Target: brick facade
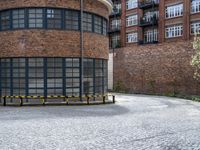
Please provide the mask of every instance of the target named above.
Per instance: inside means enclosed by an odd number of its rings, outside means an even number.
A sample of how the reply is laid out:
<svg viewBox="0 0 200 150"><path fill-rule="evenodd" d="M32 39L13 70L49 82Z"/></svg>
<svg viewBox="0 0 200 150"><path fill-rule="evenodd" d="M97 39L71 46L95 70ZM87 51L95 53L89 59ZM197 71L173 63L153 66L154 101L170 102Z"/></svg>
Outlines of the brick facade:
<svg viewBox="0 0 200 150"><path fill-rule="evenodd" d="M169 94L173 93L184 94L194 94L199 95L200 91L200 85L197 81L193 79L193 70L190 64L192 55L194 51L192 47L191 41L186 42L184 41L180 41L175 43L174 42L158 44L159 45L138 46L126 47L128 48L115 49L114 68L114 85L120 84L122 90L133 93L146 93L150 94L154 93L161 94Z"/></svg>

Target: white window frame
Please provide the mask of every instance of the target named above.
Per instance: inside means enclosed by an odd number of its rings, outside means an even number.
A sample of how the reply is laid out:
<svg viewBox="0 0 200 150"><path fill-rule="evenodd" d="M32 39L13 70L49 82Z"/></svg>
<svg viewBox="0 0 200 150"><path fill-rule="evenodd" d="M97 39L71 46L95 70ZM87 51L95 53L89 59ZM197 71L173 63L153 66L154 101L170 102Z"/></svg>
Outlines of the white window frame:
<svg viewBox="0 0 200 150"><path fill-rule="evenodd" d="M181 24L177 25L167 26L165 29L165 38L169 38L180 37L183 35L183 26L184 25Z"/></svg>
<svg viewBox="0 0 200 150"><path fill-rule="evenodd" d="M126 3L126 9L128 10L133 9L138 7L138 0L127 0Z"/></svg>
<svg viewBox="0 0 200 150"><path fill-rule="evenodd" d="M131 26L138 25L138 15L136 14L128 16L126 18L126 25L127 27Z"/></svg>
<svg viewBox="0 0 200 150"><path fill-rule="evenodd" d="M200 21L196 21L198 22L192 22L190 26L191 30L190 32L192 36L193 35L200 34Z"/></svg>
<svg viewBox="0 0 200 150"><path fill-rule="evenodd" d="M127 43L134 43L138 42L138 33L136 32L129 32L131 33L127 33L126 38L127 36Z"/></svg>
<svg viewBox="0 0 200 150"><path fill-rule="evenodd" d="M183 3L171 6L167 6L166 9L166 13L165 14L166 18L172 18L176 17L183 16L183 4L181 4Z"/></svg>
<svg viewBox="0 0 200 150"><path fill-rule="evenodd" d="M199 13L200 11L200 0L192 0L191 5L191 13Z"/></svg>

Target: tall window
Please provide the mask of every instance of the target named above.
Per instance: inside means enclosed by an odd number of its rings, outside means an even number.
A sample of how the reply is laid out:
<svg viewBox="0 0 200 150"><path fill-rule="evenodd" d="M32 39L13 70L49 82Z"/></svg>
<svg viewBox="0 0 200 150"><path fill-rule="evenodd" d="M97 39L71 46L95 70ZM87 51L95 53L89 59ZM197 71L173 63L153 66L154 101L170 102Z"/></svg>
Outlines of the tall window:
<svg viewBox="0 0 200 150"><path fill-rule="evenodd" d="M200 21L196 22L191 23L191 34L200 34Z"/></svg>
<svg viewBox="0 0 200 150"><path fill-rule="evenodd" d="M58 58L47 58L47 95L63 95L63 81L62 77L63 77L62 63L62 59Z"/></svg>
<svg viewBox="0 0 200 150"><path fill-rule="evenodd" d="M80 66L79 58L66 58L65 63L66 63L65 67L66 65L66 73L65 71L66 77L66 95L71 96L79 96L80 94Z"/></svg>
<svg viewBox="0 0 200 150"><path fill-rule="evenodd" d="M94 19L94 31L97 33L101 34L102 32L102 18L98 16L95 16Z"/></svg>
<svg viewBox="0 0 200 150"><path fill-rule="evenodd" d="M116 34L115 36L114 34L111 38L111 47L114 48L119 48L121 46L120 43L120 35Z"/></svg>
<svg viewBox="0 0 200 150"><path fill-rule="evenodd" d="M139 7L138 6L138 0L127 0L126 5L127 10L131 9Z"/></svg>
<svg viewBox="0 0 200 150"><path fill-rule="evenodd" d="M1 95L4 96L11 95L11 63L10 59L1 59L1 89L2 87L1 93L2 91Z"/></svg>
<svg viewBox="0 0 200 150"><path fill-rule="evenodd" d="M166 7L166 18L171 18L181 16L183 15L183 4L177 4L179 5L175 5Z"/></svg>
<svg viewBox="0 0 200 150"><path fill-rule="evenodd" d="M83 86L84 94L87 94L85 95L90 94L88 95L94 94L94 82L93 84L94 80L94 59L84 59L84 77L83 82L84 82Z"/></svg>
<svg viewBox="0 0 200 150"><path fill-rule="evenodd" d="M131 43L139 41L138 40L138 33L137 32L133 32L131 33L127 33L127 43Z"/></svg>
<svg viewBox="0 0 200 150"><path fill-rule="evenodd" d="M54 29L60 29L62 26L62 22L61 18L62 18L61 14L61 10L57 9L47 9L47 28Z"/></svg>
<svg viewBox="0 0 200 150"><path fill-rule="evenodd" d="M28 78L29 95L36 95L43 96L44 94L44 59L42 58L29 58L29 62L28 63L29 67L28 71L29 77L28 75L29 80Z"/></svg>
<svg viewBox="0 0 200 150"><path fill-rule="evenodd" d="M66 16L65 17L65 26L66 24L65 28L69 30L78 30L79 28L79 13L76 11L66 10L68 11L65 11Z"/></svg>
<svg viewBox="0 0 200 150"><path fill-rule="evenodd" d="M86 31L92 31L92 15L88 13L84 13L83 16L83 30Z"/></svg>
<svg viewBox="0 0 200 150"><path fill-rule="evenodd" d="M130 15L132 16L128 16L126 19L126 22L127 26L131 26L139 24L138 23L138 15Z"/></svg>
<svg viewBox="0 0 200 150"><path fill-rule="evenodd" d="M25 58L13 58L12 63L13 63L12 67L13 66L12 72L13 80L13 95L19 96L17 95L26 95L25 90L26 89L25 85L26 87L25 74L26 76L25 71Z"/></svg>
<svg viewBox="0 0 200 150"><path fill-rule="evenodd" d="M33 8L35 9L28 9L28 24L29 28L43 28L43 9L37 8Z"/></svg>
<svg viewBox="0 0 200 150"><path fill-rule="evenodd" d="M181 25L172 25L174 26L170 26L166 27L166 38L169 38L182 36L183 32L183 26Z"/></svg>
<svg viewBox="0 0 200 150"><path fill-rule="evenodd" d="M156 41L158 41L158 30L156 29L148 29L144 31L144 42L146 43L150 43Z"/></svg>
<svg viewBox="0 0 200 150"><path fill-rule="evenodd" d="M103 35L107 35L107 20L105 19L103 19Z"/></svg>
<svg viewBox="0 0 200 150"><path fill-rule="evenodd" d="M1 30L5 30L10 29L10 21L11 23L10 16L10 11L5 11L1 12L1 22L0 20L1 26Z"/></svg>
<svg viewBox="0 0 200 150"><path fill-rule="evenodd" d="M200 12L200 0L192 0L191 5L191 12L194 13Z"/></svg>
<svg viewBox="0 0 200 150"><path fill-rule="evenodd" d="M18 10L13 10L12 13L12 18L13 16L12 20L13 22L12 25L13 23L13 28L16 29L21 28L25 28L25 10L24 9L20 9Z"/></svg>
<svg viewBox="0 0 200 150"><path fill-rule="evenodd" d="M104 78L103 73L103 60L99 59L100 60L96 59L95 62L95 93L102 94L103 92L103 87L102 89L103 85L103 78L104 80L103 76Z"/></svg>

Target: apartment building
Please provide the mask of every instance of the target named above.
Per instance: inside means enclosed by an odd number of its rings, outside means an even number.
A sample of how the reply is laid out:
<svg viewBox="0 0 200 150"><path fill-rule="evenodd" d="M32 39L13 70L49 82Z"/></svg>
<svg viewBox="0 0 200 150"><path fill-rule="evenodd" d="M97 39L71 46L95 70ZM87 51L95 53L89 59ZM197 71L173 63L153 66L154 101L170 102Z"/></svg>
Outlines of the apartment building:
<svg viewBox="0 0 200 150"><path fill-rule="evenodd" d="M137 44L154 44L176 40L191 40L195 34L199 32L200 24L200 0L140 0L113 0L114 5L114 9L112 14L110 17L111 21L110 22L110 29L109 33L110 37L110 44L111 48L125 47Z"/></svg>

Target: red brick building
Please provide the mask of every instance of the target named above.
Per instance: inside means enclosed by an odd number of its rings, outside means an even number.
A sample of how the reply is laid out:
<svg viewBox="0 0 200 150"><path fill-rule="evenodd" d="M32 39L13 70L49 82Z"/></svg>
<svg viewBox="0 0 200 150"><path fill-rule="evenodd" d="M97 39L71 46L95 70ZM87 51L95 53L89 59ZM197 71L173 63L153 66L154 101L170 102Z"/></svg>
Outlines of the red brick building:
<svg viewBox="0 0 200 150"><path fill-rule="evenodd" d="M200 0L113 0L114 6L115 9L110 17L110 28L109 32L110 40L110 52L114 52L114 86L120 86L123 90L136 93L157 93L166 94L170 93L193 94L199 94L200 90L199 83L193 79L193 70L190 64L191 57L194 52L191 44L195 34L200 32Z"/></svg>
<svg viewBox="0 0 200 150"><path fill-rule="evenodd" d="M84 0L83 7L82 27L81 24L81 9L80 0L0 0L0 96L35 96L61 95L68 96L79 96L83 94L103 94L107 92L107 63L109 48L109 40L107 34L107 24L110 13L112 9L112 2L108 0ZM81 29L83 29L83 43L81 40ZM83 73L81 73L82 64L84 69ZM83 47L83 58L82 56L81 47Z"/></svg>

